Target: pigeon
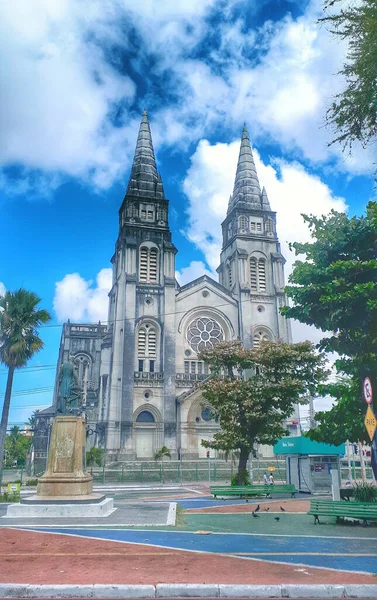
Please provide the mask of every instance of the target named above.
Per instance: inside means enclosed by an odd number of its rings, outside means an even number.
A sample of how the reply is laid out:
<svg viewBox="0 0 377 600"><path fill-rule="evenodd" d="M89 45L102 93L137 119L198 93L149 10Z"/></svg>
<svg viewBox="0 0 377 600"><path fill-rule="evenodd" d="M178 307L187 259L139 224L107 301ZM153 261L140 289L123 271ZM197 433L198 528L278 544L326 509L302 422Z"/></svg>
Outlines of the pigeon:
<svg viewBox="0 0 377 600"><path fill-rule="evenodd" d="M255 512L261 511L260 510L260 505L258 504L255 510Z"/></svg>
<svg viewBox="0 0 377 600"><path fill-rule="evenodd" d="M268 507L266 508L262 509L267 512L270 510L270 507Z"/></svg>
<svg viewBox="0 0 377 600"><path fill-rule="evenodd" d="M246 503L248 503L248 499L247 498L245 499Z"/></svg>
<svg viewBox="0 0 377 600"><path fill-rule="evenodd" d="M255 512L252 512L252 516L255 518L259 518L259 515L255 514Z"/></svg>
<svg viewBox="0 0 377 600"><path fill-rule="evenodd" d="M281 506L280 505L280 509L282 512L286 512L284 508Z"/></svg>
<svg viewBox="0 0 377 600"><path fill-rule="evenodd" d="M279 521L280 519L280 517L275 517L275 521Z"/></svg>

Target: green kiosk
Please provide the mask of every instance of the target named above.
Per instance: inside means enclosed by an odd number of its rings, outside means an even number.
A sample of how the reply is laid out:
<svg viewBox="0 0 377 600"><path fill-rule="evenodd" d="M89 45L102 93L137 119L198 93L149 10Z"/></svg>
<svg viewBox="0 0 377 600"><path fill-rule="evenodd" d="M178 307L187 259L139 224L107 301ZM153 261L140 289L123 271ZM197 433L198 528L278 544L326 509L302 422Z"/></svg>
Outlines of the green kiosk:
<svg viewBox="0 0 377 600"><path fill-rule="evenodd" d="M278 441L274 448L274 455L285 455L286 461L286 471L287 483L294 484L299 492L316 493L331 493L332 487L332 470L337 469L339 476L339 487L340 485L340 457L345 454L345 445L335 446L316 442L302 436L295 437L287 437Z"/></svg>

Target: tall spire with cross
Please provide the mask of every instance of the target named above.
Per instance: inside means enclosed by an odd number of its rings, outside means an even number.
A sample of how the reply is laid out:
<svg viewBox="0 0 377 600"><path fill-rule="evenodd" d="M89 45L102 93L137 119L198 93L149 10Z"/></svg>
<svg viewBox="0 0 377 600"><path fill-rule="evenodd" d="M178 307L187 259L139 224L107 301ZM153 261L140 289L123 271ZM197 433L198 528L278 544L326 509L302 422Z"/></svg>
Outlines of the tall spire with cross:
<svg viewBox="0 0 377 600"><path fill-rule="evenodd" d="M229 201L228 214L231 209L240 204L252 208L261 208L261 191L257 173L252 152L246 124L244 124L238 161L233 193Z"/></svg>
<svg viewBox="0 0 377 600"><path fill-rule="evenodd" d="M149 198L157 200L165 198L164 191L161 178L157 168L148 116L146 110L144 110L142 116L130 178L126 193L126 197L140 197Z"/></svg>

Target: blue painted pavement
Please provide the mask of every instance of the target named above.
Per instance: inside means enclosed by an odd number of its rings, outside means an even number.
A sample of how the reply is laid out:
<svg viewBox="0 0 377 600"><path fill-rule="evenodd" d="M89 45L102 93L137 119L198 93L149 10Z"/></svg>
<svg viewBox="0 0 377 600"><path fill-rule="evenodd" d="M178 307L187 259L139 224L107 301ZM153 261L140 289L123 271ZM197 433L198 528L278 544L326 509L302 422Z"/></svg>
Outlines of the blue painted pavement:
<svg viewBox="0 0 377 600"><path fill-rule="evenodd" d="M146 530L120 530L76 529L47 529L43 528L43 532L78 535L84 537L100 538L104 540L152 545L190 551L217 553L229 555L236 555L242 558L281 562L341 570L355 571L367 573L377 573L377 539L365 538L341 538L298 536L278 536L243 534L223 534L215 533L208 535L200 535L190 532L178 532Z"/></svg>

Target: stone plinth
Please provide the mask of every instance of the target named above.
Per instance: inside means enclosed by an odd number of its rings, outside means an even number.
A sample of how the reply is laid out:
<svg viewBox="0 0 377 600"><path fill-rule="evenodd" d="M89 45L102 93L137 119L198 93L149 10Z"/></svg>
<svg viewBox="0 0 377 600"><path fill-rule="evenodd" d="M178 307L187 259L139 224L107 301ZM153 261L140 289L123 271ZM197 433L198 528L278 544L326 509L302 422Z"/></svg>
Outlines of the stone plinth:
<svg viewBox="0 0 377 600"><path fill-rule="evenodd" d="M43 476L38 480L37 497L74 497L87 496L92 493L93 485L92 477L84 471L85 465L85 443L86 437L85 422L82 417L68 416L59 416L54 419L52 427L47 469Z"/></svg>
<svg viewBox="0 0 377 600"><path fill-rule="evenodd" d="M85 502L74 501L68 497L65 502L48 501L39 501L39 497L35 497L34 501L30 498L28 503L12 504L8 506L6 518L91 518L97 518L106 517L114 512L113 498L106 498L96 503L94 498L86 498Z"/></svg>

